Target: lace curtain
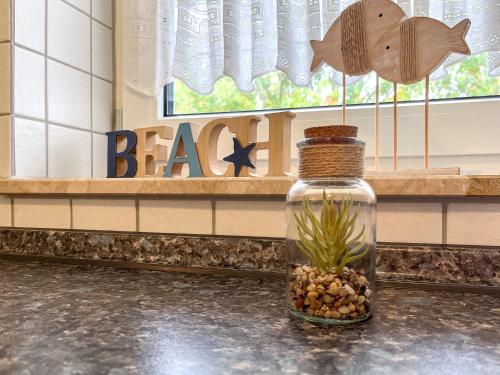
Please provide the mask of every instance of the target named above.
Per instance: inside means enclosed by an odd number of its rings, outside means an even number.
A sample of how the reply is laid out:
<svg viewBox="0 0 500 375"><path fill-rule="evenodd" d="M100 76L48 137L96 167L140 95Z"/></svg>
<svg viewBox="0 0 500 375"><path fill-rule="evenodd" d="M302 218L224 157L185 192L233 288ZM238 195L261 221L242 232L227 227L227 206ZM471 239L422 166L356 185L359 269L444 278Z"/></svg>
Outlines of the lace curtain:
<svg viewBox="0 0 500 375"><path fill-rule="evenodd" d="M296 86L305 86L309 84L311 75L309 69L312 58L312 51L308 42L312 39L321 39L344 8L351 4L352 0L128 0L124 17L124 34L125 72L127 84L142 93L153 96L157 95L165 84L177 77L198 93L209 94L213 89L215 82L225 75L233 78L241 91L251 91L255 88L251 79L275 70L282 70ZM490 75L500 75L500 0L396 0L408 16L428 16L439 19L451 27L466 17L473 22L467 39L473 54L488 52L488 71ZM438 78L446 74L446 67L463 59L458 55L453 55L434 73L432 78ZM338 80L338 74L333 73L333 79Z"/></svg>

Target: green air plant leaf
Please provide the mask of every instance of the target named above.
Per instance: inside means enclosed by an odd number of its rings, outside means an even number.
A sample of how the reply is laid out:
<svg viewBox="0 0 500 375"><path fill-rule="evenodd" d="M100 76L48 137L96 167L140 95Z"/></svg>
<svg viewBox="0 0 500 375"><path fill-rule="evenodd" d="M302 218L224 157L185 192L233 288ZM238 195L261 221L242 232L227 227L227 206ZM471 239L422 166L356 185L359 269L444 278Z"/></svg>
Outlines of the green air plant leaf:
<svg viewBox="0 0 500 375"><path fill-rule="evenodd" d="M337 203L332 199L328 199L326 192L323 192L321 213L319 220L311 208L309 200L303 199L303 211L294 214L297 225L299 238L296 242L299 249L322 273L334 271L338 274L342 273L343 269L350 264L361 259L368 253L369 247L364 241L365 225L358 234L354 234L356 222L358 218L358 212L352 212L353 202L351 198L343 200Z"/></svg>

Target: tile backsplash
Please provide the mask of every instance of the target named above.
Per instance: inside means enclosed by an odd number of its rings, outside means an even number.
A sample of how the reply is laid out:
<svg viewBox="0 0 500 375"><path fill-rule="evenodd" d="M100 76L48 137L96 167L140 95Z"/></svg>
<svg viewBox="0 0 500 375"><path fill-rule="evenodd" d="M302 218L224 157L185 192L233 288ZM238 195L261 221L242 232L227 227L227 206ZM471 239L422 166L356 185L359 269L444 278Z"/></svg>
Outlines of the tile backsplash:
<svg viewBox="0 0 500 375"><path fill-rule="evenodd" d="M0 94L9 93L0 97L0 116L5 116L2 126L6 128L11 136L12 158L3 158L1 162L10 166L0 166L1 171L10 169L10 175L14 177L105 177L106 169L104 164L106 152L105 132L112 130L113 80L113 0L0 0L0 54ZM2 173L2 177L7 177L9 173ZM96 154L100 160L93 160Z"/></svg>

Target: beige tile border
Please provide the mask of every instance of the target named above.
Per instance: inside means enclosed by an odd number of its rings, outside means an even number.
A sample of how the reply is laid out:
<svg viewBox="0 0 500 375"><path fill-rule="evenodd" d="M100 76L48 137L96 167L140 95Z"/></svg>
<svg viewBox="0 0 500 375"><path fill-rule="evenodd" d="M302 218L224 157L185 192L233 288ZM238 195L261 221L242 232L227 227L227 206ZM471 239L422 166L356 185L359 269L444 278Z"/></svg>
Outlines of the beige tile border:
<svg viewBox="0 0 500 375"><path fill-rule="evenodd" d="M117 231L171 234L265 237L285 237L285 202L281 196L272 199L250 198L223 198L215 200L204 197L195 198L157 197L130 199L119 197L51 197L31 195L27 196L0 196L0 226L10 226L28 228L70 229L100 231ZM491 246L500 246L500 239L497 228L500 221L500 200L493 199L455 200L435 199L407 200L385 199L380 203L378 213L378 243L391 242L421 244L441 244Z"/></svg>
<svg viewBox="0 0 500 375"><path fill-rule="evenodd" d="M35 228L58 229L71 229L71 219L70 200L63 198L54 198L50 199L44 198L14 198L13 203L13 226L21 228Z"/></svg>

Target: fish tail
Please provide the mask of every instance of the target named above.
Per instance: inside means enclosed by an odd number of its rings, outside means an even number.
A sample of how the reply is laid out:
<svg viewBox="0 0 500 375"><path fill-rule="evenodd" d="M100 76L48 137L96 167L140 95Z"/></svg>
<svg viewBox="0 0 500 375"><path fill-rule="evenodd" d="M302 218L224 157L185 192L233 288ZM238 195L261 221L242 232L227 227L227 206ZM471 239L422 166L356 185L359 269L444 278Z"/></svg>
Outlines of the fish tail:
<svg viewBox="0 0 500 375"><path fill-rule="evenodd" d="M311 64L310 71L313 71L323 62L322 55L320 52L322 43L321 41L313 40L311 40L310 43L313 50L313 59Z"/></svg>
<svg viewBox="0 0 500 375"><path fill-rule="evenodd" d="M450 45L451 51L465 55L470 55L471 53L470 49L465 39L470 27L471 23L470 19L465 19L452 28L451 31Z"/></svg>

